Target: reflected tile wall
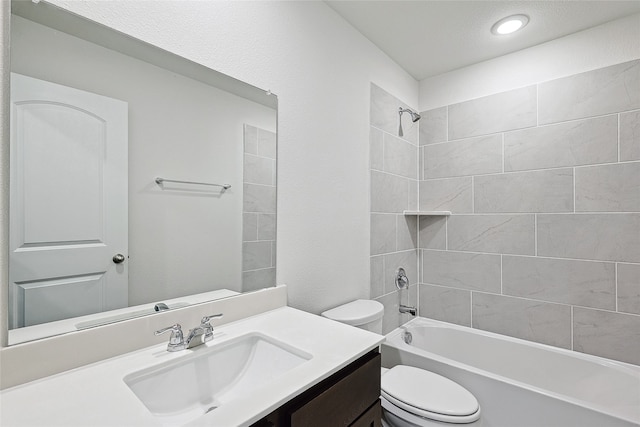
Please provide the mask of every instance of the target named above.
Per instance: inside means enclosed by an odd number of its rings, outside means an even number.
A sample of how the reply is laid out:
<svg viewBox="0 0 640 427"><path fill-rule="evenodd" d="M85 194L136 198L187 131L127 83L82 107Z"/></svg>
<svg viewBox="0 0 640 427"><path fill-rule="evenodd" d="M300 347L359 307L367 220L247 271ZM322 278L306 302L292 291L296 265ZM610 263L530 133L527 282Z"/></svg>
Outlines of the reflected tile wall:
<svg viewBox="0 0 640 427"><path fill-rule="evenodd" d="M379 301L385 306L383 327L385 334L409 320L409 314L399 314L399 304L417 305L418 261L418 217L402 215L405 210L416 210L418 206L418 125L411 122L405 113L402 122L405 137L398 137L398 107L409 107L396 97L372 83L371 88L370 151L370 297ZM410 281L409 290L397 291L395 284L396 270L403 266ZM442 116L436 113L434 117Z"/></svg>
<svg viewBox="0 0 640 427"><path fill-rule="evenodd" d="M519 89L425 111L420 123L418 160L419 174L418 202L421 210L450 210L449 217L420 217L418 224L420 279L418 287L420 313L424 316L636 364L640 364L640 59Z"/></svg>
<svg viewBox="0 0 640 427"><path fill-rule="evenodd" d="M276 285L275 267L276 263L276 151L276 133L245 124L244 129L243 207L243 226L242 289L244 292Z"/></svg>

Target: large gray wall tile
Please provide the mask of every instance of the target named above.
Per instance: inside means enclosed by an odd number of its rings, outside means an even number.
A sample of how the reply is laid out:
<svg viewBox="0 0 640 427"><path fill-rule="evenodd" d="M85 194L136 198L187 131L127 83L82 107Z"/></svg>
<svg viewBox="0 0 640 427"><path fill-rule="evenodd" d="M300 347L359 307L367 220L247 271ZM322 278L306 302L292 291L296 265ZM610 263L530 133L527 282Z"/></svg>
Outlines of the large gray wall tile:
<svg viewBox="0 0 640 427"><path fill-rule="evenodd" d="M500 292L501 259L499 255L477 254L443 251L423 250L422 268L423 282L427 284L433 284L471 290L480 290L490 292Z"/></svg>
<svg viewBox="0 0 640 427"><path fill-rule="evenodd" d="M618 311L627 313L640 314L640 264L617 264L617 287Z"/></svg>
<svg viewBox="0 0 640 427"><path fill-rule="evenodd" d="M272 265L272 254L271 252L272 248L271 241L262 241L258 242L243 242L243 271L253 270L271 267Z"/></svg>
<svg viewBox="0 0 640 427"><path fill-rule="evenodd" d="M247 292L262 289L266 287L272 287L276 285L276 267L256 270L242 272L243 282L243 286L242 288L243 292Z"/></svg>
<svg viewBox="0 0 640 427"><path fill-rule="evenodd" d="M274 176L273 171L275 167L275 160L264 157L255 156L250 154L245 154L244 159L243 182L248 183L267 185L274 185L273 178Z"/></svg>
<svg viewBox="0 0 640 427"><path fill-rule="evenodd" d="M410 285L414 285L418 283L417 250L409 250L407 251L397 252L384 255L384 289L385 293L395 292L397 289L395 282L396 273L399 267L404 267Z"/></svg>
<svg viewBox="0 0 640 427"><path fill-rule="evenodd" d="M254 213L243 213L243 241L254 241L258 240L258 214Z"/></svg>
<svg viewBox="0 0 640 427"><path fill-rule="evenodd" d="M383 143L383 132L370 126L370 168L381 171L384 169L383 157L384 153Z"/></svg>
<svg viewBox="0 0 640 427"><path fill-rule="evenodd" d="M371 173L371 212L378 212L401 213L408 209L409 197L409 179L393 175L372 170Z"/></svg>
<svg viewBox="0 0 640 427"><path fill-rule="evenodd" d="M474 138L458 141L424 146L424 178L443 178L476 175L481 174L498 173L502 171L502 138L500 134L484 137Z"/></svg>
<svg viewBox="0 0 640 427"><path fill-rule="evenodd" d="M557 257L626 262L640 262L640 213L628 214L539 214L537 220L537 247L539 256Z"/></svg>
<svg viewBox="0 0 640 427"><path fill-rule="evenodd" d="M640 316L574 307L573 316L574 350L586 353L640 365Z"/></svg>
<svg viewBox="0 0 640 427"><path fill-rule="evenodd" d="M251 184L243 184L243 212L251 212L274 213L276 212L276 187L270 186Z"/></svg>
<svg viewBox="0 0 640 427"><path fill-rule="evenodd" d="M435 143L447 141L447 106L427 111L421 112L421 118L419 126L419 146Z"/></svg>
<svg viewBox="0 0 640 427"><path fill-rule="evenodd" d="M615 310L615 264L611 263L532 257L504 256L502 266L503 294L547 301L605 309Z"/></svg>
<svg viewBox="0 0 640 427"><path fill-rule="evenodd" d="M462 290L430 285L419 285L419 316L471 327L471 292L466 290Z"/></svg>
<svg viewBox="0 0 640 427"><path fill-rule="evenodd" d="M505 171L514 171L595 164L613 162L617 161L618 124L616 115L576 121L504 133L504 142Z"/></svg>
<svg viewBox="0 0 640 427"><path fill-rule="evenodd" d="M408 201L408 210L418 210L418 180L409 179L408 186L409 190Z"/></svg>
<svg viewBox="0 0 640 427"><path fill-rule="evenodd" d="M570 306L495 295L478 293L474 292L472 296L472 317L473 327L488 331L537 342L564 348L571 348L571 310Z"/></svg>
<svg viewBox="0 0 640 427"><path fill-rule="evenodd" d="M573 169L555 169L553 170L513 173L474 177L474 205L476 213L503 213L558 212L573 212Z"/></svg>
<svg viewBox="0 0 640 427"><path fill-rule="evenodd" d="M534 255L535 249L534 215L455 215L449 217L447 226L448 248L454 250L499 253L507 254Z"/></svg>
<svg viewBox="0 0 640 427"><path fill-rule="evenodd" d="M258 128L244 123L244 133L243 137L244 143L244 152L247 153L257 155L258 153Z"/></svg>
<svg viewBox="0 0 640 427"><path fill-rule="evenodd" d="M384 294L384 268L383 255L370 257L370 298L376 298Z"/></svg>
<svg viewBox="0 0 640 427"><path fill-rule="evenodd" d="M258 214L258 240L276 240L276 214Z"/></svg>
<svg viewBox="0 0 640 427"><path fill-rule="evenodd" d="M460 103L449 106L449 139L451 140L534 126L536 125L536 86L529 86Z"/></svg>
<svg viewBox="0 0 640 427"><path fill-rule="evenodd" d="M472 186L472 177L463 177L461 178L451 178L423 181L419 181L419 209L422 211L450 211L454 213L469 213L473 212Z"/></svg>
<svg viewBox="0 0 640 427"><path fill-rule="evenodd" d="M540 124L550 123L613 113L640 108L640 60L636 60L554 80L540 84L538 96L539 104L539 111L538 115Z"/></svg>
<svg viewBox="0 0 640 427"><path fill-rule="evenodd" d="M417 147L401 139L388 134L384 134L384 171L409 178L417 179L417 171L418 151Z"/></svg>
<svg viewBox="0 0 640 427"><path fill-rule="evenodd" d="M277 147L277 139L275 133L264 129L258 128L258 132L257 136L258 142L258 155L272 159L276 160Z"/></svg>
<svg viewBox="0 0 640 427"><path fill-rule="evenodd" d="M378 214L372 213L370 219L370 254L373 255L396 251L396 216L392 214Z"/></svg>
<svg viewBox="0 0 640 427"><path fill-rule="evenodd" d="M620 161L640 160L640 110L636 111L620 114Z"/></svg>
<svg viewBox="0 0 640 427"><path fill-rule="evenodd" d="M416 249L418 246L418 218L415 216L396 215L397 227L397 250L400 251L412 249Z"/></svg>
<svg viewBox="0 0 640 427"><path fill-rule="evenodd" d="M626 163L576 168L575 173L576 211L603 212L635 212L640 211L640 162Z"/></svg>
<svg viewBox="0 0 640 427"><path fill-rule="evenodd" d="M419 248L424 249L438 249L442 250L446 249L446 217L440 216L421 216L419 222Z"/></svg>
<svg viewBox="0 0 640 427"><path fill-rule="evenodd" d="M397 98L375 84L371 84L370 115L370 122L372 126L394 135L398 135L399 119L399 107L406 108L410 108ZM417 145L418 135L418 123L412 123L408 114L403 114L403 128L404 134L403 139Z"/></svg>

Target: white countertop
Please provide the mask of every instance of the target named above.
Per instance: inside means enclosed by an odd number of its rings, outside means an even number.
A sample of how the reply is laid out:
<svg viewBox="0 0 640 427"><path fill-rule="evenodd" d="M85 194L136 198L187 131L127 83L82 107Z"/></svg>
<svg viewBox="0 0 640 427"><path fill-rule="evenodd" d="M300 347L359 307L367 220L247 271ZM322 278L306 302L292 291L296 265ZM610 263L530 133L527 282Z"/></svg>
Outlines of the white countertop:
<svg viewBox="0 0 640 427"><path fill-rule="evenodd" d="M145 368L179 358L190 352L202 350L204 346L195 349L172 353L166 352L166 344L150 347L70 371L5 390L0 393L0 426L162 426L158 418L151 414L124 382L125 376ZM267 335L311 354L312 358L274 380L269 384L218 408L187 425L226 427L250 425L302 392L331 375L376 347L384 340L382 336L288 307L283 307L272 311L247 318L215 329L215 338L205 346L213 346L251 331ZM46 363L46 355L42 355L42 363Z"/></svg>

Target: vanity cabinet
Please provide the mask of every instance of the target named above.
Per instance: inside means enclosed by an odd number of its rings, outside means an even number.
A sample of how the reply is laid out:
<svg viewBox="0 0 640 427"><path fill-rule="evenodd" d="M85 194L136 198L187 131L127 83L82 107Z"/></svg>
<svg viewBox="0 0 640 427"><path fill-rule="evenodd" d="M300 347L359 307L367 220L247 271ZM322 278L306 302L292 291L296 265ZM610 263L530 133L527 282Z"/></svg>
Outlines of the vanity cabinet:
<svg viewBox="0 0 640 427"><path fill-rule="evenodd" d="M381 358L377 349L370 352L285 404L267 416L252 425L252 427L325 427L329 426L380 427L381 408L379 398L380 392Z"/></svg>

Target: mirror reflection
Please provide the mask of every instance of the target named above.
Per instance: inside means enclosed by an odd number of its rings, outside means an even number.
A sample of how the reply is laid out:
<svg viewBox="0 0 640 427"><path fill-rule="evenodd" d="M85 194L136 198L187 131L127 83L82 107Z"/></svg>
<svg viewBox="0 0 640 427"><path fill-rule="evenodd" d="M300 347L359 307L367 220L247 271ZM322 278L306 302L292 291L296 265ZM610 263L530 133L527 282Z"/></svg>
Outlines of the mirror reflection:
<svg viewBox="0 0 640 427"><path fill-rule="evenodd" d="M11 124L9 344L91 327L275 285L276 166L276 101L275 96L168 53L93 24L47 5L15 2L11 24Z"/></svg>

